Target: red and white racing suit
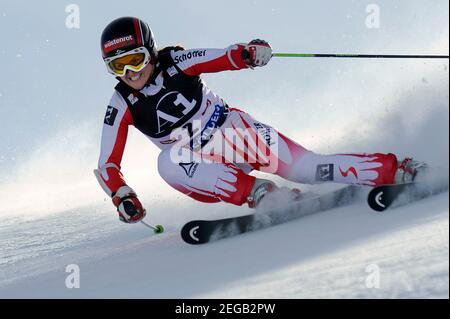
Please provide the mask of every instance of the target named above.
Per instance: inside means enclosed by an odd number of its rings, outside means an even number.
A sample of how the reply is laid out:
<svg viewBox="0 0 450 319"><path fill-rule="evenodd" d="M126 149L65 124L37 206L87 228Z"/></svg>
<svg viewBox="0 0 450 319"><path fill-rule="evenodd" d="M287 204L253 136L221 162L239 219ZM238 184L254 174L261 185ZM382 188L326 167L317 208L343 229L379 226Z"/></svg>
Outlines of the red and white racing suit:
<svg viewBox="0 0 450 319"><path fill-rule="evenodd" d="M249 174L253 169L275 174L294 182L311 184L315 183L332 182L351 184L374 185L393 183L397 165L396 155L390 154L345 154L323 155L315 154L278 132L274 128L255 119L243 111L230 107L203 83L199 74L248 68L241 57L244 45L233 45L224 49L203 49L181 50L172 47L160 54L153 74L144 88L139 91L134 90L120 81L107 109L102 134L101 152L97 172L97 177L104 190L111 196L126 183L120 171L120 165L127 137L128 127L132 124L161 149L158 161L158 170L163 179L176 189L197 200L204 202L217 202L222 201L238 205L245 203L256 179Z"/></svg>

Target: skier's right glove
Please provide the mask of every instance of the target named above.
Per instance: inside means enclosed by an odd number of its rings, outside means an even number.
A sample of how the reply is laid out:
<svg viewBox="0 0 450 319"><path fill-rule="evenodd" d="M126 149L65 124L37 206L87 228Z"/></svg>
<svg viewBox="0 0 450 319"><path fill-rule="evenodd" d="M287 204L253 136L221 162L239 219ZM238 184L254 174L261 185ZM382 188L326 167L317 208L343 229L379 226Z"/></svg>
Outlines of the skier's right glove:
<svg viewBox="0 0 450 319"><path fill-rule="evenodd" d="M129 186L125 185L119 188L116 193L113 194L112 199L113 203L116 207L119 215L119 219L123 222L128 223L135 223L141 221L146 215L146 211L138 199L136 193Z"/></svg>

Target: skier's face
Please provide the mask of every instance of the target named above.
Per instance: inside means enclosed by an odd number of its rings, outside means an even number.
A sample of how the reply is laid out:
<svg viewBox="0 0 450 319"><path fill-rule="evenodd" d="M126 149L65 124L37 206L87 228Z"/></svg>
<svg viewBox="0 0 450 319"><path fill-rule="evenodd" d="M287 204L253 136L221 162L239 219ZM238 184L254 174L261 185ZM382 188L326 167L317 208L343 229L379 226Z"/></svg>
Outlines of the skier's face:
<svg viewBox="0 0 450 319"><path fill-rule="evenodd" d="M136 90L138 90L142 89L152 74L154 70L154 65L150 63L145 67L145 68L138 72L130 71L132 70L127 70L126 74L121 79L129 86Z"/></svg>

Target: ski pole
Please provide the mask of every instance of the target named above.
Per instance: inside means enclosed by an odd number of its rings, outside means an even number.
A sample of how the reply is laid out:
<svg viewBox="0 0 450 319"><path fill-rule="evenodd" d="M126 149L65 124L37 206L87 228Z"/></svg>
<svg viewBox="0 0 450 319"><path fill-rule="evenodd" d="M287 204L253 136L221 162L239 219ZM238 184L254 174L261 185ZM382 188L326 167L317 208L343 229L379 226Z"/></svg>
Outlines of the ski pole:
<svg viewBox="0 0 450 319"><path fill-rule="evenodd" d="M449 55L397 55L375 54L318 54L296 53L274 53L273 56L276 57L288 57L311 58L377 58L382 59L386 58L421 59L449 59Z"/></svg>
<svg viewBox="0 0 450 319"><path fill-rule="evenodd" d="M156 225L154 226L147 223L143 221L141 221L142 224L151 229L157 234L163 233L164 231L164 227L161 225Z"/></svg>

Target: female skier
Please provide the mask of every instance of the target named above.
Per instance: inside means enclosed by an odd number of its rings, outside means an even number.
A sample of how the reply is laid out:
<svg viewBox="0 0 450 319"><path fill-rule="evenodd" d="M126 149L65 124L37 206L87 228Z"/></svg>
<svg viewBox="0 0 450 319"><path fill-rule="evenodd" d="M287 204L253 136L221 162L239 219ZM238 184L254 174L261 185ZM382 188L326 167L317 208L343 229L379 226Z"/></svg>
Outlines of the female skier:
<svg viewBox="0 0 450 319"><path fill-rule="evenodd" d="M109 72L117 77L118 81L105 115L102 134L100 159L95 174L104 191L110 196L117 209L120 220L127 223L134 223L143 219L146 213L134 190L127 185L119 169L127 137L128 126L133 125L161 149L158 161L158 170L163 179L175 189L199 201L213 203L222 201L236 205L248 204L252 208L257 206L266 193L278 188L273 182L248 175L253 169L275 174L291 181L310 184L328 182L367 185L389 184L413 180L416 172L415 163L409 157L399 164L395 155L390 153L320 155L306 149L269 126L255 119L244 111L231 107L204 84L200 77L201 73L208 73L262 67L270 61L272 54L271 46L263 40L254 40L246 44L234 44L224 49L195 49L185 50L180 47L168 47L158 52L150 27L144 22L134 17L124 17L112 21L104 30L101 37L101 47L103 59Z"/></svg>

